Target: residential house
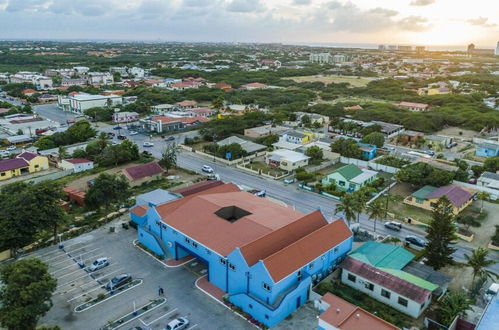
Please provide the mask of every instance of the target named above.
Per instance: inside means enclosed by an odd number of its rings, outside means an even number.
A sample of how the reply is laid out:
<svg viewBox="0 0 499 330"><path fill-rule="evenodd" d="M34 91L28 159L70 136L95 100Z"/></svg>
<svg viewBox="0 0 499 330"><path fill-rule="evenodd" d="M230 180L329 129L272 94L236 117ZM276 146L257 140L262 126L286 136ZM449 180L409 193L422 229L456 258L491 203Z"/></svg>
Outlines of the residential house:
<svg viewBox="0 0 499 330"><path fill-rule="evenodd" d="M22 92L22 94L29 97L32 96L37 93L37 91L33 89L24 89Z"/></svg>
<svg viewBox="0 0 499 330"><path fill-rule="evenodd" d="M357 144L362 152L362 158L367 160L371 160L375 158L377 153L377 147L374 145L367 144L358 142Z"/></svg>
<svg viewBox="0 0 499 330"><path fill-rule="evenodd" d="M482 173L482 175L478 178L477 183L477 185L493 189L499 190L499 173L495 173L486 171Z"/></svg>
<svg viewBox="0 0 499 330"><path fill-rule="evenodd" d="M154 131L158 133L164 133L177 131L187 128L185 127L196 126L204 122L210 121L205 117L178 117L160 116L156 116L149 119L143 119L139 121L143 124L143 128L150 131Z"/></svg>
<svg viewBox="0 0 499 330"><path fill-rule="evenodd" d="M124 111L122 112L115 112L112 116L112 121L115 123L125 123L135 121L139 119L139 114L135 112L128 112Z"/></svg>
<svg viewBox="0 0 499 330"><path fill-rule="evenodd" d="M80 87L88 85L87 84L87 79L77 78L62 78L61 81L61 86L65 87L76 86L80 86Z"/></svg>
<svg viewBox="0 0 499 330"><path fill-rule="evenodd" d="M304 155L304 154L289 150L285 149L279 149L267 153L265 157L265 162L270 166L280 168L287 171L292 171L298 169L296 168L307 166L309 161L310 157Z"/></svg>
<svg viewBox="0 0 499 330"><path fill-rule="evenodd" d="M299 112L295 112L296 118L298 120L303 123L302 119L305 115L306 116L310 119L310 123L312 124L316 124L325 125L329 124L330 119L328 116L324 116L319 114L313 113Z"/></svg>
<svg viewBox="0 0 499 330"><path fill-rule="evenodd" d="M285 131L290 129L288 127L272 125L264 125L262 126L250 128L244 130L244 135L248 137L255 138L257 138L270 135L274 135Z"/></svg>
<svg viewBox="0 0 499 330"><path fill-rule="evenodd" d="M298 145L298 148L288 149L300 152L305 154L306 150L307 150L312 147L317 147L321 149L323 153L323 158L328 160L332 160L339 161L340 155L340 154L331 151L330 142L328 142L324 141L320 139L315 141L314 141L305 145ZM285 150L286 148L290 143L284 142L287 144L283 146L282 146ZM278 142L277 147L278 149L280 146ZM296 146L296 144L292 144L290 145ZM277 144L273 144L274 146Z"/></svg>
<svg viewBox="0 0 499 330"><path fill-rule="evenodd" d="M63 169L66 170L73 170L74 173L77 173L93 169L94 165L93 161L87 159L81 158L73 158L69 159L66 159L62 160L59 166Z"/></svg>
<svg viewBox="0 0 499 330"><path fill-rule="evenodd" d="M240 89L245 90L246 90L265 89L269 87L267 85L262 83L255 82L253 83L249 83L241 86Z"/></svg>
<svg viewBox="0 0 499 330"><path fill-rule="evenodd" d="M213 116L216 112L216 110L205 107L202 107L198 108L194 108L189 110L188 112L193 115L191 116L193 117L209 117Z"/></svg>
<svg viewBox="0 0 499 330"><path fill-rule="evenodd" d="M215 181L196 186L179 199L145 209L132 210L131 218L144 223L138 226L138 241L158 255L165 255L176 260L192 257L206 266L207 275L197 281L197 285L220 292L232 303L268 327L273 327L298 308L307 302L312 285L332 272L352 247L352 233L341 219L328 222L319 210L306 215L282 205L240 190L236 185Z"/></svg>
<svg viewBox="0 0 499 330"><path fill-rule="evenodd" d="M331 293L327 292L320 299L316 304L319 309L320 313L318 320L318 325L317 330L360 330L364 329L375 330L399 330L399 328L357 306L350 303Z"/></svg>
<svg viewBox="0 0 499 330"><path fill-rule="evenodd" d="M145 164L136 165L125 169L122 171L126 178L130 181L134 181L146 178L157 179L161 177L164 171L159 165L158 163L153 161Z"/></svg>
<svg viewBox="0 0 499 330"><path fill-rule="evenodd" d="M87 74L88 82L89 84L96 85L109 85L114 83L114 79L112 74L108 72L103 72L105 73L99 72L90 72Z"/></svg>
<svg viewBox="0 0 499 330"><path fill-rule="evenodd" d="M347 111L354 110L362 110L363 108L359 105L356 105L352 106L346 106L342 108Z"/></svg>
<svg viewBox="0 0 499 330"><path fill-rule="evenodd" d="M372 124L381 126L381 130L380 132L384 134L386 138L390 138L395 136L399 134L405 130L403 125L394 124L380 121L371 121Z"/></svg>
<svg viewBox="0 0 499 330"><path fill-rule="evenodd" d="M476 155L482 157L494 157L499 156L499 144L494 143L484 142L485 143L480 143L476 148Z"/></svg>
<svg viewBox="0 0 499 330"><path fill-rule="evenodd" d="M424 133L410 130L405 130L401 132L400 132L397 137L398 142L404 144L413 144L417 143L418 140L423 140L425 135Z"/></svg>
<svg viewBox="0 0 499 330"><path fill-rule="evenodd" d="M282 64L279 60L271 59L264 59L260 61L260 65L267 67L272 67L277 69L281 67L282 65Z"/></svg>
<svg viewBox="0 0 499 330"><path fill-rule="evenodd" d="M458 214L469 205L473 202L473 193L459 186L453 185L442 186L438 188L430 185L426 185L409 196L404 199L404 203L424 209L432 211L434 207L440 198L445 196L451 203L452 207L452 211L454 215Z"/></svg>
<svg viewBox="0 0 499 330"><path fill-rule="evenodd" d="M145 77L145 70L142 68L136 67L132 67L129 71L130 75L131 75L136 78L138 78L140 79Z"/></svg>
<svg viewBox="0 0 499 330"><path fill-rule="evenodd" d="M412 262L415 255L401 247L394 245L370 241L363 244L349 255L341 265L342 270L341 281L345 284L360 291L381 302L388 305L397 310L414 318L418 318L429 305L433 296L437 297L444 294L452 278L434 270L427 266L420 267L416 266L417 262ZM430 282L430 279L438 283Z"/></svg>
<svg viewBox="0 0 499 330"><path fill-rule="evenodd" d="M310 132L303 132L295 130L290 130L283 132L280 138L280 140L285 141L291 143L304 145L312 141L314 134Z"/></svg>
<svg viewBox="0 0 499 330"><path fill-rule="evenodd" d="M241 146L241 147L248 155L257 153L266 149L267 147L264 145L259 144L246 140L240 138L236 136L231 136L227 138L217 142L215 143L219 146L223 146L233 144L237 144Z"/></svg>
<svg viewBox="0 0 499 330"><path fill-rule="evenodd" d="M485 309L479 319L476 325L476 330L484 330L495 329L499 323L499 295L495 294L491 299L491 300L485 307ZM499 55L499 50L498 53Z"/></svg>
<svg viewBox="0 0 499 330"><path fill-rule="evenodd" d="M347 165L343 166L329 174L325 176L322 180L322 186L328 186L333 184L339 189L343 191L351 192L359 190L361 188L366 186L374 181L378 178L378 173L375 171L367 169L362 169L352 164Z"/></svg>
<svg viewBox="0 0 499 330"><path fill-rule="evenodd" d="M191 100L183 100L185 101L178 102L175 104L178 108L182 110L191 109L197 107L198 103L198 102Z"/></svg>
<svg viewBox="0 0 499 330"><path fill-rule="evenodd" d="M401 103L397 104L398 107L406 109L410 111L417 112L423 112L431 109L431 106L427 104L418 103L408 102L399 102Z"/></svg>
<svg viewBox="0 0 499 330"><path fill-rule="evenodd" d="M42 103L46 103L53 102L58 100L58 96L57 95L49 94L43 94L37 97L38 101L38 102Z"/></svg>
<svg viewBox="0 0 499 330"><path fill-rule="evenodd" d="M161 115L167 112L170 112L175 110L175 105L169 104L161 104L157 105L151 106L151 111L154 113Z"/></svg>
<svg viewBox="0 0 499 330"><path fill-rule="evenodd" d="M446 87L436 87L434 88L428 88L427 93L427 95L431 96L432 95L438 95L449 94L452 92L450 88Z"/></svg>
<svg viewBox="0 0 499 330"><path fill-rule="evenodd" d="M23 152L12 159L0 160L0 181L9 179L13 177L37 172L49 169L49 165L47 157L41 156L37 154L28 152Z"/></svg>
<svg viewBox="0 0 499 330"><path fill-rule="evenodd" d="M86 192L79 189L67 186L63 188L63 190L69 200L70 201L80 206L85 206L85 198Z"/></svg>

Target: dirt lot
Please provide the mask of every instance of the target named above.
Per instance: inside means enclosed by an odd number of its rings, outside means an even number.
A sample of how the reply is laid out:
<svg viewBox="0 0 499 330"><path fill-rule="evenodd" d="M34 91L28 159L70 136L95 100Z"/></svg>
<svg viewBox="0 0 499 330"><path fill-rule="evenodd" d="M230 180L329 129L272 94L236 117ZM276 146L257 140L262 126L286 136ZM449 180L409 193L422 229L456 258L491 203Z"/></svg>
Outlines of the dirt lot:
<svg viewBox="0 0 499 330"><path fill-rule="evenodd" d="M471 138L479 136L478 132L470 130L466 130L461 128L455 127L447 127L449 128L442 129L442 130L435 133L435 135L443 135L453 137L455 137L459 139L462 138L470 139ZM462 132L462 134L458 133Z"/></svg>
<svg viewBox="0 0 499 330"><path fill-rule="evenodd" d="M443 273L453 277L452 281L449 285L449 290L454 291L461 291L463 288L470 289L473 275L472 274L472 269L469 267L447 266L439 270Z"/></svg>
<svg viewBox="0 0 499 330"><path fill-rule="evenodd" d="M499 225L499 218L497 215L499 212L499 204L484 202L484 209L488 214L486 218L482 222L480 227L471 227L470 230L476 235L472 243L477 246L486 247L490 243L491 237L495 232L495 225ZM481 205L481 201L477 201L473 203L473 207L480 209Z"/></svg>
<svg viewBox="0 0 499 330"><path fill-rule="evenodd" d="M326 85L332 83L349 83L353 87L362 87L366 86L369 82L373 80L372 78L364 78L362 77L358 78L354 76L350 77L351 76L333 76L335 75L327 76L323 76L316 75L312 76L302 76L283 78L284 79L289 79L294 81L298 83L305 82L322 82Z"/></svg>

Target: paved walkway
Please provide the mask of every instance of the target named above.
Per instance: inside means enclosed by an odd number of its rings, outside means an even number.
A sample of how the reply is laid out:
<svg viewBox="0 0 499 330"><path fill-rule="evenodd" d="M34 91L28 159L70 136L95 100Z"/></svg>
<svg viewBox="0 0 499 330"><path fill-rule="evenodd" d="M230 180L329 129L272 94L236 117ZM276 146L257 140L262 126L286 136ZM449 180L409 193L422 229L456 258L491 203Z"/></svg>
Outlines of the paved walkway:
<svg viewBox="0 0 499 330"><path fill-rule="evenodd" d="M226 293L208 281L208 277L206 275L204 276L199 278L195 283L197 288L201 290L212 297L213 298L223 303L223 297Z"/></svg>
<svg viewBox="0 0 499 330"><path fill-rule="evenodd" d="M170 259L164 262L167 267L172 268L179 267L185 264L194 259L194 257L190 256L188 256L177 260L173 259Z"/></svg>

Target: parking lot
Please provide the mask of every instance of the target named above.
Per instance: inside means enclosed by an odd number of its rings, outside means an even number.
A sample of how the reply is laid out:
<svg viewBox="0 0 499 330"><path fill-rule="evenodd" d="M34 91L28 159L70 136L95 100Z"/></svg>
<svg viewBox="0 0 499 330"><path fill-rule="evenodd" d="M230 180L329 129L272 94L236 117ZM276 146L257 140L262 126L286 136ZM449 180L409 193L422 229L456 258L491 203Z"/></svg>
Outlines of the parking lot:
<svg viewBox="0 0 499 330"><path fill-rule="evenodd" d="M186 317L190 323L188 329L253 329L254 327L196 288L194 283L197 278L206 272L204 265L194 260L179 268L168 268L133 245L137 232L133 229L126 230L121 227L120 222L126 221L126 216L101 228L63 243L64 249L53 246L28 255L26 257L37 257L45 261L49 266L49 272L58 280L57 289L52 298L54 306L38 324L57 325L63 329L99 329L133 311L137 310L159 296L159 287L163 288L166 302L140 315L135 319L121 325L119 329L129 329L135 327L141 327L147 329L164 329L168 322L178 317ZM103 287L111 278L122 273L130 274L139 284L101 300L98 304L79 312L74 311L76 307L107 292ZM108 257L109 265L94 272L88 272L84 269L99 257ZM115 232L110 232L109 226L116 226ZM79 264L84 264L83 269Z"/></svg>

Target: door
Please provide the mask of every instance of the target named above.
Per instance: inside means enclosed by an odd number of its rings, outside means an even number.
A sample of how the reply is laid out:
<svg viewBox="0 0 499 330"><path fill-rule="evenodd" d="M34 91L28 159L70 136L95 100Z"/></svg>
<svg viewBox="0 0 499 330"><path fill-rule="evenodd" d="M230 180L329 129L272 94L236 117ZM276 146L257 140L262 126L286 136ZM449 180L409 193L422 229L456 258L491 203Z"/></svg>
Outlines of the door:
<svg viewBox="0 0 499 330"><path fill-rule="evenodd" d="M301 296L298 296L297 298L296 305L297 310L301 305Z"/></svg>

